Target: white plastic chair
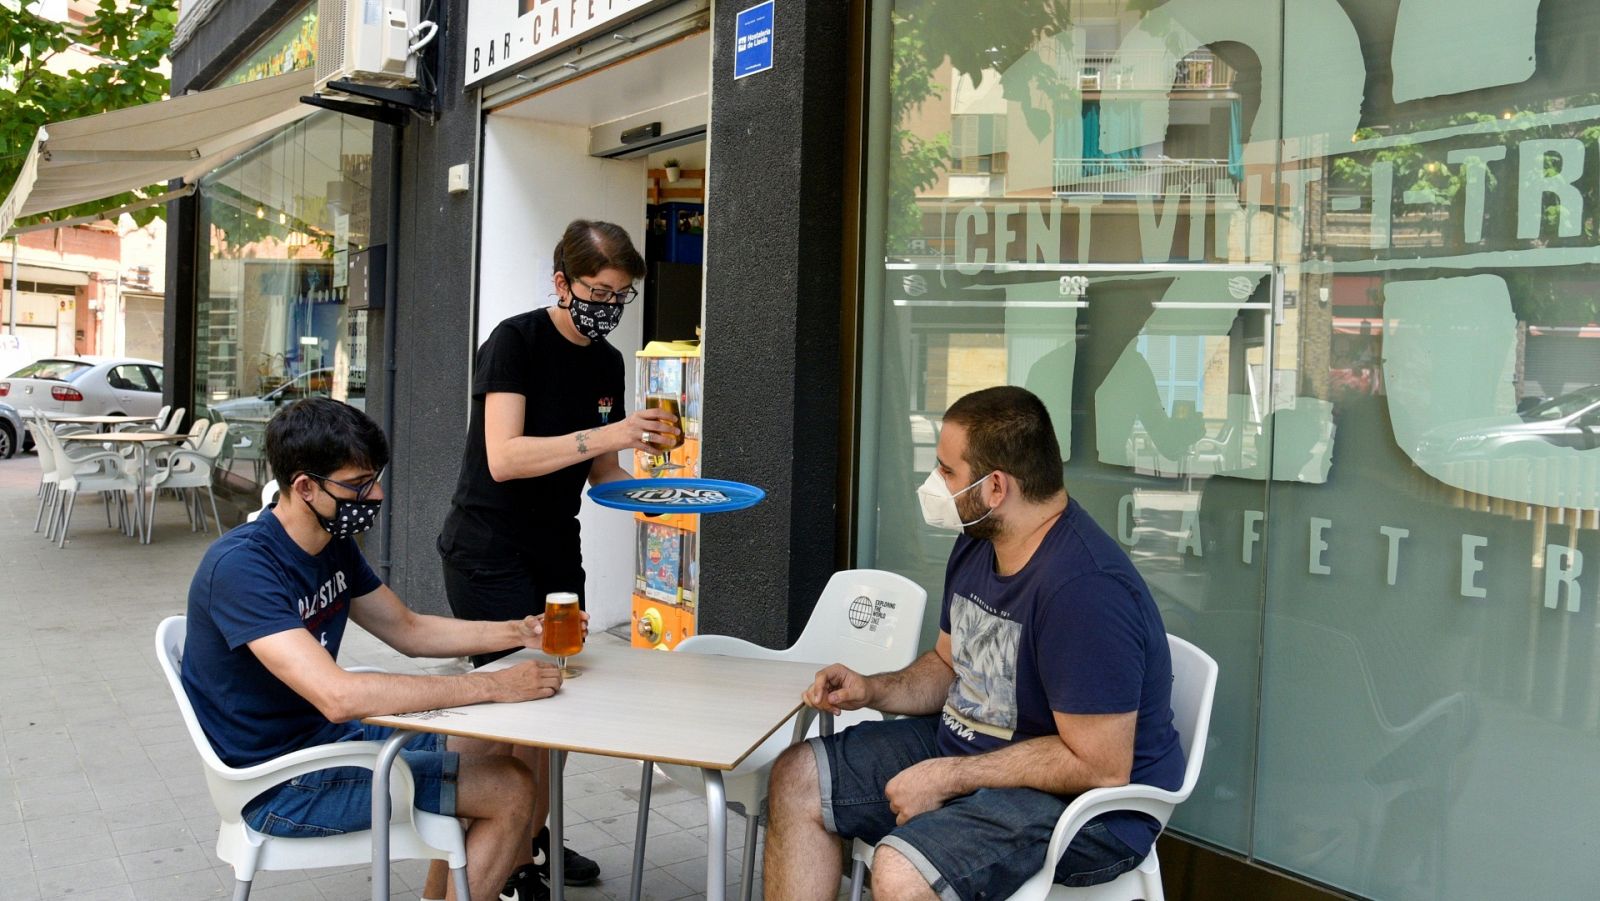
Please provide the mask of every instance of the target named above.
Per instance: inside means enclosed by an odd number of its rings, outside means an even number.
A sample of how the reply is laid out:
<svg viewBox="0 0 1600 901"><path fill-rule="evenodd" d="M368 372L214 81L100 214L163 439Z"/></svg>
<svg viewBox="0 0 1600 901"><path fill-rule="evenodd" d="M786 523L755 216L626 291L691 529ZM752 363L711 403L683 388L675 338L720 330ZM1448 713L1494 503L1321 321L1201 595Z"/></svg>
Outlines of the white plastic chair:
<svg viewBox="0 0 1600 901"><path fill-rule="evenodd" d="M158 462L152 465L153 474L150 478L151 494L149 504L149 516L152 523L157 499L162 489L173 489L182 493L190 490L204 488L209 495L212 512L219 534L223 531L216 505L213 484L213 469L227 436L228 427L225 422L209 427L195 449L182 448L165 453ZM196 495L186 506L193 532L197 522L202 533L206 531L204 512Z"/></svg>
<svg viewBox="0 0 1600 901"><path fill-rule="evenodd" d="M860 569L836 572L824 588L800 638L788 649L773 650L727 635L695 635L678 644L676 652L804 662L823 666L838 662L866 675L897 670L916 660L927 595L923 588L903 576L880 570ZM772 764L787 747L804 737L803 730L812 718L809 710L795 718L793 729L780 728L737 767L723 775L727 804L743 807L746 823L741 892L742 901L751 898L758 828L767 795ZM703 772L697 768L659 763L655 766L674 783L704 795ZM837 727L883 716L875 710L857 710L836 718ZM649 812L647 795L641 792L638 836L644 836ZM635 849L635 872L639 873L645 845L641 837Z"/></svg>
<svg viewBox="0 0 1600 901"><path fill-rule="evenodd" d="M1042 868L1008 898L1013 901L1165 901L1158 857L1154 846L1140 865L1106 884L1075 888L1054 884L1054 869L1080 829L1095 818L1115 810L1134 810L1155 818L1164 829L1176 806L1188 798L1196 786L1204 758L1218 670L1215 660L1185 639L1168 634L1173 673L1171 704L1186 762L1183 784L1174 792L1140 784L1093 789L1076 797L1062 814L1054 829ZM860 900L866 870L875 848L857 839L853 844L852 901Z"/></svg>
<svg viewBox="0 0 1600 901"><path fill-rule="evenodd" d="M261 497L261 507L247 515L246 522L255 522L274 502L279 491L279 487L276 478L268 481L262 486Z"/></svg>
<svg viewBox="0 0 1600 901"><path fill-rule="evenodd" d="M55 499L46 536L56 540L58 547L65 545L77 496L81 491L109 493L108 501L115 500L123 530L130 535L133 523L127 503L129 493L138 494L138 478L121 454L103 449L75 455L67 452L60 437L47 429L42 436L50 445L50 452L55 461L57 474ZM107 520L110 527L110 508L108 502Z"/></svg>
<svg viewBox="0 0 1600 901"><path fill-rule="evenodd" d="M383 743L374 741L340 742L301 749L247 768L233 768L222 762L200 727L180 677L186 630L186 616L171 616L162 621L156 631L156 653L188 732L204 764L208 790L221 819L216 848L218 857L233 867L236 878L234 901L247 901L256 871L303 869L371 863L372 838L370 830L316 838L282 838L261 834L244 823L242 809L262 792L306 773L340 766L373 767ZM391 787L392 809L390 848L391 859L442 859L448 862L459 899L469 898L464 830L457 819L414 809L414 778L402 757L393 762Z"/></svg>

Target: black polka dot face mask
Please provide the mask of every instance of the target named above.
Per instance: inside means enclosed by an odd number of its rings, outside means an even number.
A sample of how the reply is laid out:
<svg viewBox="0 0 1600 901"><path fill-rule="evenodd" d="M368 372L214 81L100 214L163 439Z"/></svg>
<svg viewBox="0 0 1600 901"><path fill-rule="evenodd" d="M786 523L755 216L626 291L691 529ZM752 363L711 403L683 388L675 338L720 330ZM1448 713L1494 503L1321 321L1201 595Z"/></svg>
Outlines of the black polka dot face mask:
<svg viewBox="0 0 1600 901"><path fill-rule="evenodd" d="M336 501L335 511L331 517L325 517L312 506L311 511L323 528L336 539L349 538L369 530L375 523L382 500L367 500L364 491L355 499L344 499L330 494L319 479L318 486ZM376 484L378 479L374 478L371 484Z"/></svg>

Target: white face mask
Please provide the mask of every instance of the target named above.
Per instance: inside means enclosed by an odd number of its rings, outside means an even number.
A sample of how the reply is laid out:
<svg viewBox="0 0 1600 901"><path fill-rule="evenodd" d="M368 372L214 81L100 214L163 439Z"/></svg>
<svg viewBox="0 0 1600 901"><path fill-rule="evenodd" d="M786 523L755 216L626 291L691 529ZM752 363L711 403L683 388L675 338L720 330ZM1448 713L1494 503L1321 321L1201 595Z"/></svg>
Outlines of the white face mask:
<svg viewBox="0 0 1600 901"><path fill-rule="evenodd" d="M992 508L971 523L962 521L958 508L956 498L978 486L995 473L990 473L957 492L951 492L939 472L935 470L918 490L918 494L925 522L932 527L954 531L961 531L986 519L994 512Z"/></svg>

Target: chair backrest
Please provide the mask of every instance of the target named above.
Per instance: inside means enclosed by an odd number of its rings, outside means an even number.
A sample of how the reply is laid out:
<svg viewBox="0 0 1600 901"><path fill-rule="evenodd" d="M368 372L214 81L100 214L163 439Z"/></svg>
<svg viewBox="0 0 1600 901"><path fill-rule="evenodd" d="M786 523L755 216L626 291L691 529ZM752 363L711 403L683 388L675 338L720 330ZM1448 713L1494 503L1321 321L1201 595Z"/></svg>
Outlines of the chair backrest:
<svg viewBox="0 0 1600 901"><path fill-rule="evenodd" d="M799 639L783 655L788 659L824 664L838 662L865 674L893 671L909 665L917 656L927 598L926 590L908 578L882 570L856 569L836 572L826 584Z"/></svg>
<svg viewBox="0 0 1600 901"><path fill-rule="evenodd" d="M197 449L203 455L213 460L219 456L225 442L229 427L226 422L218 422L210 427L198 444Z"/></svg>
<svg viewBox="0 0 1600 901"><path fill-rule="evenodd" d="M47 420L41 414L35 414L29 424L34 436L36 451L42 471L48 476L54 477L56 466L53 444L46 438L46 434L54 435Z"/></svg>
<svg viewBox="0 0 1600 901"><path fill-rule="evenodd" d="M182 407L175 407L170 412L170 416L158 416L156 424L156 430L161 432L174 433L179 430L187 410Z"/></svg>
<svg viewBox="0 0 1600 901"><path fill-rule="evenodd" d="M153 420L153 425L159 429L165 422L172 407L164 404L158 410Z"/></svg>
<svg viewBox="0 0 1600 901"><path fill-rule="evenodd" d="M172 692L189 735L209 773L225 774L233 771L219 757L202 730L181 680L182 659L186 637L186 616L175 615L166 618L157 627L155 639L157 657Z"/></svg>
<svg viewBox="0 0 1600 901"><path fill-rule="evenodd" d="M197 447L208 431L210 426L210 420L203 418L198 418L193 423L187 434L187 439L185 443L192 448Z"/></svg>
<svg viewBox="0 0 1600 901"><path fill-rule="evenodd" d="M1171 699L1174 721L1186 759L1185 779L1177 793L1185 800L1197 784L1205 754L1210 721L1218 675L1218 665L1210 656L1186 640L1169 634L1168 640L1173 672Z"/></svg>
<svg viewBox="0 0 1600 901"><path fill-rule="evenodd" d="M261 494L261 507L247 515L247 522L253 522L272 505L279 491L279 487L275 478L264 483Z"/></svg>

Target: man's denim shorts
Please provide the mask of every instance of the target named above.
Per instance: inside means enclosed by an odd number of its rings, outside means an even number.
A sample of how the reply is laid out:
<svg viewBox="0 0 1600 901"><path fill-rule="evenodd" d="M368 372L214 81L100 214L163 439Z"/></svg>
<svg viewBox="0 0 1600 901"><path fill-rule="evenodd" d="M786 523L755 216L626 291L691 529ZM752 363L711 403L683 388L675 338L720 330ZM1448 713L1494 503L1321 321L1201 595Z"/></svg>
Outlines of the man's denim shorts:
<svg viewBox="0 0 1600 901"><path fill-rule="evenodd" d="M359 767L336 767L299 776L255 798L244 810L245 823L260 833L280 837L319 837L368 830L371 822L371 770ZM459 754L445 750L445 735L423 734L414 738L400 754L411 770L415 786L415 807L440 815L455 816ZM351 723L349 732L338 741L383 741L393 733L391 728Z"/></svg>
<svg viewBox="0 0 1600 901"><path fill-rule="evenodd" d="M888 781L902 770L940 754L937 748L938 718L924 717L859 723L830 738L809 739L817 764L824 822L831 833L891 847L907 857L943 901L979 901L1008 897L1041 868L1052 831L1069 801L1034 789L986 789L952 800L899 826L883 791ZM1144 857L1110 834L1103 824L1092 820L1073 840L1056 869L1056 881L1073 887L1104 883L1137 866Z"/></svg>

